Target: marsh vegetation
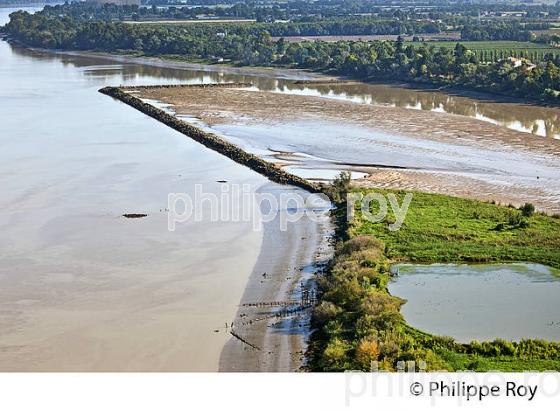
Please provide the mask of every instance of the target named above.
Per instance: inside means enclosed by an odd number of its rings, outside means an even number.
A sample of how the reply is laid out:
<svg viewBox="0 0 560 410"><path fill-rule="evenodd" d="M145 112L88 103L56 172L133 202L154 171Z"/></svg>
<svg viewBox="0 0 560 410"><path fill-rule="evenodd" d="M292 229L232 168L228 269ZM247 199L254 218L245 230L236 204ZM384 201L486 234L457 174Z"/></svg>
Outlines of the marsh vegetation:
<svg viewBox="0 0 560 410"><path fill-rule="evenodd" d="M405 301L389 293L387 287L390 276L390 264L396 261L435 262L504 262L523 261L540 263L560 268L560 219L542 214L532 214L530 205L525 205L521 210L489 203L440 195L415 192L405 223L399 231L390 231L391 215L385 221L374 223L366 221L357 208L354 220L346 227L348 240L341 240L330 269L319 281L320 301L313 316L316 330L310 351L310 367L315 370L335 371L350 370L369 370L373 361L382 369L395 371L401 362L412 361L425 363L426 370L466 370L485 371L560 370L560 343L532 339L515 342L498 339L492 341L460 343L449 337L432 335L411 327L405 321L399 309ZM345 207L339 206L336 212L338 219L344 219ZM398 196L405 194L400 191L392 192Z"/></svg>

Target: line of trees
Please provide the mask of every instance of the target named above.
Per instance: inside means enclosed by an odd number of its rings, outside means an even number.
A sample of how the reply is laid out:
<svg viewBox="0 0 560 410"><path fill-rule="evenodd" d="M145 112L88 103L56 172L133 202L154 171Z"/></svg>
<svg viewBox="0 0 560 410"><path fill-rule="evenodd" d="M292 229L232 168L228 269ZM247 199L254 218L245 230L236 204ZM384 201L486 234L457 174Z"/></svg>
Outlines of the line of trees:
<svg viewBox="0 0 560 410"><path fill-rule="evenodd" d="M426 11L380 8L376 13L354 14L353 3L309 3L297 1L284 4L273 2L269 4L241 3L218 7L212 5L188 7L171 6L163 8L132 5L97 4L89 2L74 2L45 7L41 14L53 17L70 17L79 21L122 21L167 20L207 18L254 19L259 22L272 23L276 21L281 22L265 27L273 36L356 35L432 34L450 30L461 30L462 40L479 41L504 40L517 41L534 41L536 36L530 30L545 30L550 28L550 23L541 19L529 18L510 19L506 18L482 20L457 12L453 6L447 12L437 12L430 8ZM369 3L358 3L368 5L373 6Z"/></svg>
<svg viewBox="0 0 560 410"><path fill-rule="evenodd" d="M382 19L371 16L340 16L333 18L313 17L312 15L296 13L292 10L281 9L277 6L271 7L260 7L243 3L221 8L197 7L193 8L181 7L172 7L163 9L140 7L134 5L122 6L107 4L100 6L94 3L73 3L46 7L39 14L49 17L69 17L78 21L134 21L156 19L194 19L201 15L205 16L210 15L216 18L234 18L255 19L260 22L269 22L265 29L275 36L344 35L412 34L424 34L439 33L443 27L442 23L437 23L427 20L419 20L403 21L392 19ZM287 22L272 23L276 20L291 20Z"/></svg>
<svg viewBox="0 0 560 410"><path fill-rule="evenodd" d="M461 31L461 39L471 41L497 41L501 40L520 41L531 41L535 39L535 35L529 31L527 27L522 25L517 22L500 22L494 21L494 22L483 24L479 24L465 25Z"/></svg>
<svg viewBox="0 0 560 410"><path fill-rule="evenodd" d="M222 58L243 65L278 65L326 71L362 79L385 79L429 83L443 86L447 85L558 102L560 86L560 61L558 56L547 54L537 66L527 61L516 61L506 58L493 62L482 62L477 54L458 44L454 49L438 48L432 45L406 46L400 37L398 42L376 41L365 42L360 41L314 42L290 43L281 38L275 42L267 28L273 29L274 25L268 24L212 25L196 24L176 26L162 25L137 25L114 22L95 21L91 22L78 21L69 17L56 17L41 13L33 14L21 12L12 13L5 30L9 36L31 46L61 49L96 50L109 52L120 51L130 51L151 55L177 55L187 59L211 59Z"/></svg>

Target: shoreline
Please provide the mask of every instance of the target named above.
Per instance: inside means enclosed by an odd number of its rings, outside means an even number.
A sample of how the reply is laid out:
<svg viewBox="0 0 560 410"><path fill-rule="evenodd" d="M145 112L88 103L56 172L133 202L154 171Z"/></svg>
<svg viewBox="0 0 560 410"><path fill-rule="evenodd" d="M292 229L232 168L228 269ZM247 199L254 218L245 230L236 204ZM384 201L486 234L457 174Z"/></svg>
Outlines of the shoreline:
<svg viewBox="0 0 560 410"><path fill-rule="evenodd" d="M92 51L53 50L27 46L12 39L7 40L11 43L15 43L27 49L58 55L64 55L80 57L92 57L125 63L145 65L172 69L199 70L215 72L222 72L240 75L250 75L289 80L293 80L298 84L344 83L375 84L391 86L420 91L427 91L440 92L447 95L467 97L482 102L511 103L549 108L559 108L560 104L543 100L531 99L500 93L495 93L450 85L439 85L430 83L387 79L365 79L353 78L343 75L297 68L281 67L249 66L236 66L220 64L208 64L182 61L160 56L135 56L131 54L120 54Z"/></svg>
<svg viewBox="0 0 560 410"><path fill-rule="evenodd" d="M305 355L310 334L311 309L314 303L315 287L313 276L326 265L331 256L330 239L334 233L329 214L319 222L305 218L289 225L289 229L285 231L280 230L279 214L288 210L282 208L273 221L265 224L265 231L258 258L247 283L236 314L229 330L231 336L222 349L219 360L219 371L297 371L304 365ZM213 134L204 131L179 119L123 90L143 87L105 87L98 92L110 96L153 118L199 143L260 174L281 186L281 191L296 190L302 195L325 192L325 188L289 173L262 159ZM203 85L202 88L235 86L230 84ZM171 85L170 87L202 87L199 85ZM275 190L269 184L263 189L273 194Z"/></svg>
<svg viewBox="0 0 560 410"><path fill-rule="evenodd" d="M286 80L293 80L297 83L302 84L338 83L353 82L363 84L376 84L392 86L419 91L429 91L440 92L447 95L468 97L481 102L510 103L551 108L559 108L560 104L549 101L525 98L511 95L449 85L439 85L430 83L401 80L353 78L343 75L297 68L256 66L236 66L221 64L211 64L188 62L160 56L136 56L129 54L117 54L104 52L88 51L55 50L30 47L16 41L21 47L32 50L61 55L102 58L112 61L174 69L197 70L216 72L223 72L240 75L250 75L267 77Z"/></svg>
<svg viewBox="0 0 560 410"><path fill-rule="evenodd" d="M288 225L288 230L281 231L278 217L264 224L264 231L260 254L247 283L230 331L233 335L225 345L220 356L219 372L287 372L300 371L305 364L305 354L311 331L310 322L313 300L303 300L304 296L315 295L315 275L320 274L332 256L331 239L335 233L329 215L316 222L306 218ZM268 184L258 191L274 195L287 191L304 193L298 188L281 188L272 184Z"/></svg>
<svg viewBox="0 0 560 410"><path fill-rule="evenodd" d="M325 84L350 83L377 85L385 85L417 91L425 91L438 92L451 96L470 98L482 102L509 103L547 108L559 108L560 104L545 100L531 99L500 93L495 93L450 85L438 85L430 83L387 79L359 79L331 73L297 68L281 67L249 66L237 66L218 64L209 64L181 61L159 56L135 56L131 54L120 54L92 51L79 51L46 49L34 47L29 47L24 44L12 39L4 39L9 43L18 45L29 50L43 52L56 55L63 55L88 58L99 58L123 63L144 65L163 68L200 71L221 72L236 75L245 75L286 80L293 80L297 84Z"/></svg>
<svg viewBox="0 0 560 410"><path fill-rule="evenodd" d="M253 67L243 66L239 67L216 64L209 64L181 61L168 58L144 56L136 56L128 54L116 54L103 52L87 51L77 51L55 50L32 47L28 47L23 43L15 42L20 46L29 50L44 52L50 54L71 56L89 58L97 58L124 63L150 66L173 69L179 69L191 71L199 71L222 72L239 75L259 76L278 79L301 81L312 81L315 79L328 79L333 80L338 78L327 74L298 69L279 67L261 67L257 66Z"/></svg>

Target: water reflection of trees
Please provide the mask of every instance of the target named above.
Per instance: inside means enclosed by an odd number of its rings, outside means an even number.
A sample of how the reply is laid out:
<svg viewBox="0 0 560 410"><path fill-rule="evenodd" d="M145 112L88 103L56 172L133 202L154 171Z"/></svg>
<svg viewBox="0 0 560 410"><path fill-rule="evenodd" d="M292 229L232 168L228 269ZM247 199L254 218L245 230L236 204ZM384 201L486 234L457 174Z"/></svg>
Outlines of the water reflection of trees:
<svg viewBox="0 0 560 410"><path fill-rule="evenodd" d="M504 126L519 129L518 123L528 132L543 132L548 137L560 136L560 113L558 109L509 103L479 101L468 97L452 95L443 92L424 90L417 90L403 87L375 84L324 84L319 85L297 84L290 80L279 79L272 76L261 76L244 74L240 72L229 72L205 70L138 64L125 61L121 62L92 56L75 56L64 54L56 54L37 51L11 45L12 52L17 55L45 61L56 61L79 68L91 67L93 69L84 71L85 75L108 80L118 74L125 80L133 79L137 76L147 76L167 82L250 82L260 89L266 91L282 90L287 91L300 91L313 90L322 95L333 95L378 104L391 105L403 108L419 108L423 110L442 110L449 113L472 117L479 115L495 121Z"/></svg>
<svg viewBox="0 0 560 410"><path fill-rule="evenodd" d="M278 85L278 80L274 78L221 71L219 67L214 70L199 70L195 68L160 66L153 64L140 64L127 60L123 56L123 61L88 55L81 55L59 54L39 51L11 45L12 52L19 56L49 62L58 62L65 66L71 66L84 69L84 75L93 77L109 79L117 74L125 78L133 78L137 76L149 77L170 81L199 82L249 82L264 90L274 90ZM174 64L170 62L166 64Z"/></svg>
<svg viewBox="0 0 560 410"><path fill-rule="evenodd" d="M443 92L423 90L416 90L402 87L376 84L327 84L315 86L293 85L286 87L290 89L298 89L302 91L306 88L313 89L323 95L333 94L339 96L344 96L377 104L390 105L403 108L419 108L423 110L442 110L449 113L471 117L482 116L495 121L504 126L519 129L519 125L529 132L535 133L539 131L548 137L560 136L560 113L559 109L503 102L489 102L477 100L468 97L452 95Z"/></svg>

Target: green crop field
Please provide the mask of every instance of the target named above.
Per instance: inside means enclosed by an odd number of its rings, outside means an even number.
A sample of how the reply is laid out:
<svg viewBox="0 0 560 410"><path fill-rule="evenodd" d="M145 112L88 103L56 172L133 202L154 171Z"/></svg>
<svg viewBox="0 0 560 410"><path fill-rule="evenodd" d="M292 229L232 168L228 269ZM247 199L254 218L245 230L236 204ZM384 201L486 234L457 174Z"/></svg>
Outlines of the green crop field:
<svg viewBox="0 0 560 410"><path fill-rule="evenodd" d="M509 41L458 41L470 50L474 52L481 61L494 61L511 56L516 57L524 57L536 62L541 62L546 54L560 55L560 48L551 47L550 45L529 42ZM448 48L452 49L456 46L457 42L453 41L443 41L439 42L430 42L426 43L418 42L407 42L408 45L419 47L425 44L436 47Z"/></svg>
<svg viewBox="0 0 560 410"><path fill-rule="evenodd" d="M424 44L432 45L436 47L454 48L457 43L458 42L473 51L478 50L534 50L556 53L560 53L560 48L551 47L550 45L529 42L507 41L439 41L437 42L430 42L426 43L416 42L407 42L408 45L420 46Z"/></svg>

